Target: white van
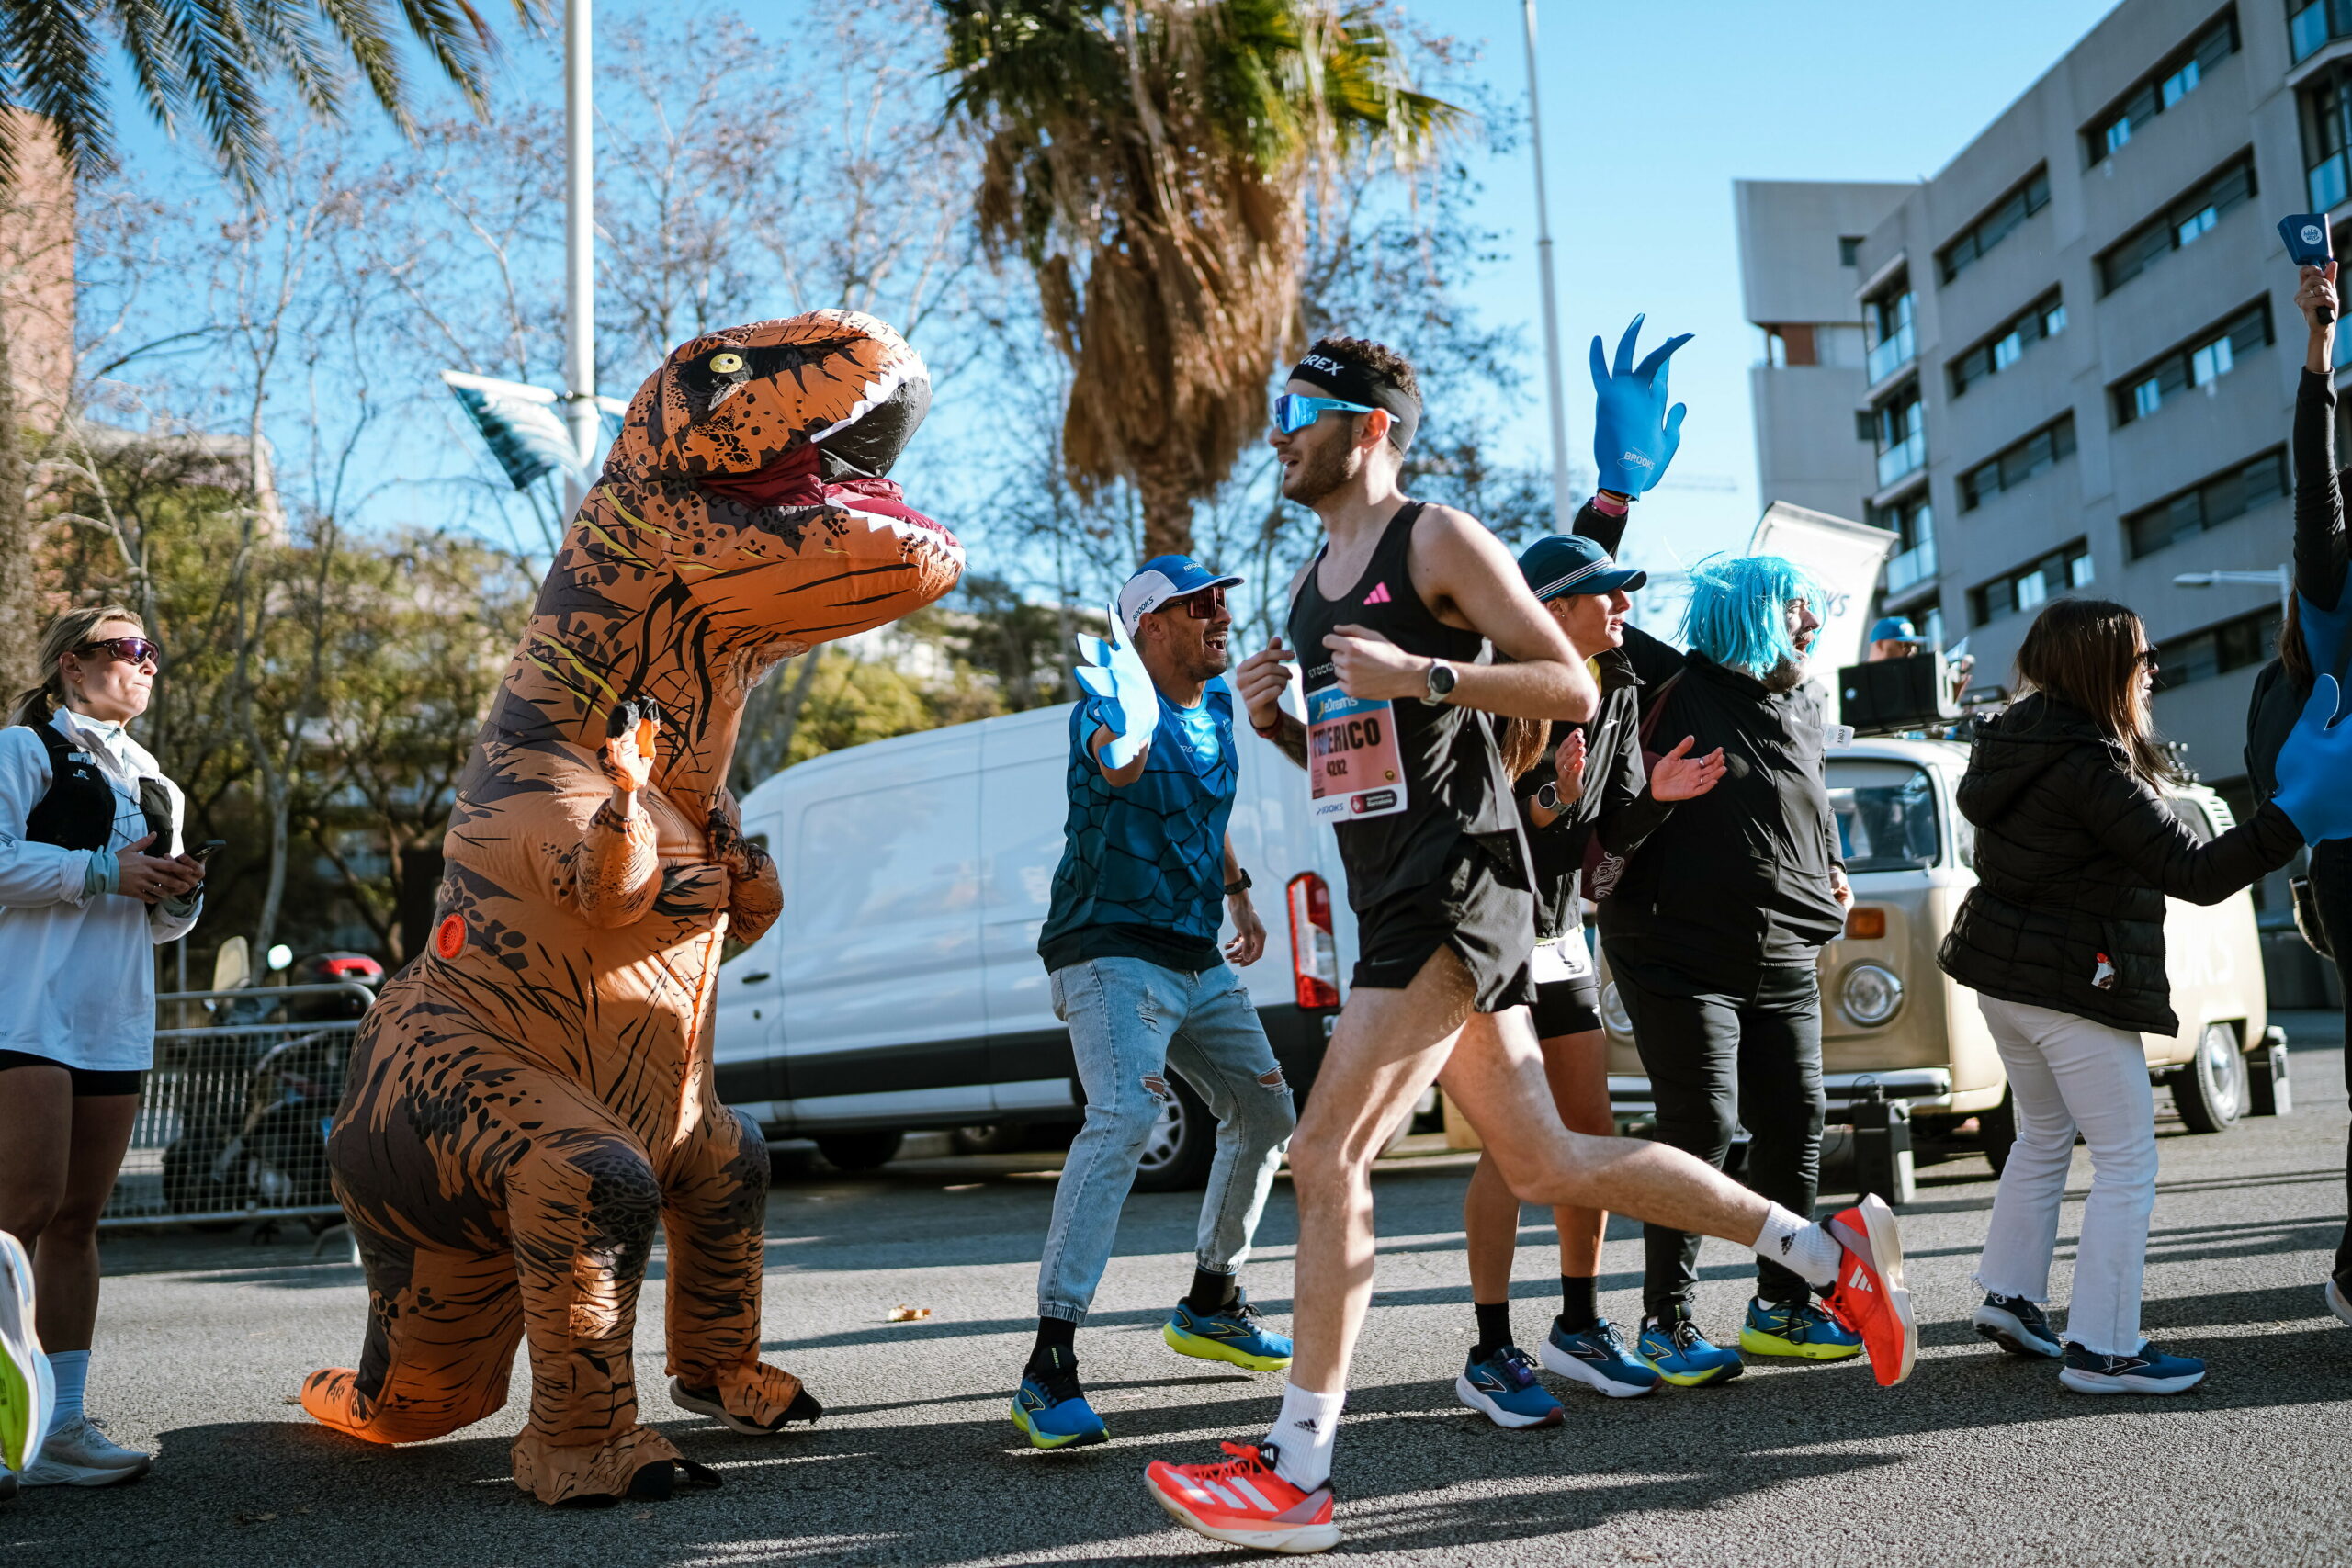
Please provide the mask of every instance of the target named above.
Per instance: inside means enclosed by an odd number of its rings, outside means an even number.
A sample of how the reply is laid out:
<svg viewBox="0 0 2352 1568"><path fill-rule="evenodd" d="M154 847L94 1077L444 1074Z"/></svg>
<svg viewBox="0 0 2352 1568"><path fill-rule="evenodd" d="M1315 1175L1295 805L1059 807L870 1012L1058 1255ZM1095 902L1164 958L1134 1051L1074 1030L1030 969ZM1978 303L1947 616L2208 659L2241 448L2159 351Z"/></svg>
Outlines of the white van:
<svg viewBox="0 0 2352 1568"><path fill-rule="evenodd" d="M715 1017L717 1088L723 1101L755 1115L772 1138L811 1138L836 1166L865 1170L887 1161L907 1130L1079 1121L1082 1111L1067 1032L1052 1013L1046 974L1035 948L1064 843L1070 704L854 747L796 765L758 785L741 804L745 829L775 855L785 891L783 914L770 932L721 967ZM1342 955L1355 946L1333 834L1309 822L1306 773L1242 723L1238 728L1239 785L1229 833L1269 934L1265 954L1242 975L1287 1077L1302 1098L1311 1085L1341 998ZM1194 1186L1205 1174L1213 1131L1198 1100L1183 1089L1148 1150L1139 1186Z"/></svg>

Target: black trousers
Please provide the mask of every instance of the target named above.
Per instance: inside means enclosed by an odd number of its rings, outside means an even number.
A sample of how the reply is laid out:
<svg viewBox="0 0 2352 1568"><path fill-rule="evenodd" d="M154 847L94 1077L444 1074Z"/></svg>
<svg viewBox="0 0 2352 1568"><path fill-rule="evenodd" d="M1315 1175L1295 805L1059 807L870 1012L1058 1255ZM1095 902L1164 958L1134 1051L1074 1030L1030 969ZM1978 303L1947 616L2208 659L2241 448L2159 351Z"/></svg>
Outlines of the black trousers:
<svg viewBox="0 0 2352 1568"><path fill-rule="evenodd" d="M1649 970L1639 982L1620 971L1615 977L1655 1098L1657 1139L1723 1168L1737 1127L1750 1132L1745 1184L1800 1216L1811 1217L1816 1197L1826 1104L1821 1068L1821 1007L1816 969L1809 964L1765 966L1752 984L1737 990L1706 990L1701 982L1678 983ZM1645 1226L1645 1312L1653 1317L1687 1313L1696 1291L1700 1237L1655 1224ZM1806 1280L1780 1264L1758 1259L1758 1295L1769 1302L1804 1303L1812 1293Z"/></svg>
<svg viewBox="0 0 2352 1568"><path fill-rule="evenodd" d="M2345 1067L2347 1089L2352 1089L2352 840L2326 840L2312 849L2309 872L2314 900L2331 948L2346 1004L2347 1033ZM2352 1134L2348 1134L2346 1166L2347 1222L2335 1256L2334 1274L2352 1294Z"/></svg>

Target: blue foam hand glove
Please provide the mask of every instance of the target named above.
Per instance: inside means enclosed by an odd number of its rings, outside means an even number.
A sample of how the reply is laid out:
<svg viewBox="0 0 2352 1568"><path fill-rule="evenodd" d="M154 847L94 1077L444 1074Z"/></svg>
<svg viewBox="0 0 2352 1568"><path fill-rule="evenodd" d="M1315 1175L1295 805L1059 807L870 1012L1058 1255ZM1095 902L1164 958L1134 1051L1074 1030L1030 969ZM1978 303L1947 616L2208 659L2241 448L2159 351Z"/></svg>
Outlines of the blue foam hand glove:
<svg viewBox="0 0 2352 1568"><path fill-rule="evenodd" d="M1161 713L1155 684L1130 639L1124 633L1115 604L1107 609L1112 640L1081 635L1075 639L1084 662L1075 671L1079 683L1091 694L1104 701L1106 725L1114 738L1100 754L1105 767L1114 771L1124 768L1148 746Z"/></svg>
<svg viewBox="0 0 2352 1568"><path fill-rule="evenodd" d="M2340 704L2341 691L2335 677L2322 674L2315 681L2313 692L2278 755L2276 769L2279 785L2272 800L2292 821L2307 843L2352 837L2352 721L2332 722Z"/></svg>
<svg viewBox="0 0 2352 1568"><path fill-rule="evenodd" d="M1645 316L1637 314L1617 344L1613 368L1604 360L1602 340L1596 334L1590 347L1591 371L1597 395L1594 451L1600 489L1635 497L1652 488L1665 472L1679 447L1680 427L1687 410L1681 403L1668 407L1668 375L1669 356L1693 335L1687 333L1671 338L1634 365L1632 359Z"/></svg>
<svg viewBox="0 0 2352 1568"><path fill-rule="evenodd" d="M2296 594L2299 623L2307 656L2315 673L2335 675L2340 682L2352 676L2346 670L2347 656L2352 654L2352 592L2340 592L2337 608L2331 612L2319 610L2309 598L2300 593Z"/></svg>

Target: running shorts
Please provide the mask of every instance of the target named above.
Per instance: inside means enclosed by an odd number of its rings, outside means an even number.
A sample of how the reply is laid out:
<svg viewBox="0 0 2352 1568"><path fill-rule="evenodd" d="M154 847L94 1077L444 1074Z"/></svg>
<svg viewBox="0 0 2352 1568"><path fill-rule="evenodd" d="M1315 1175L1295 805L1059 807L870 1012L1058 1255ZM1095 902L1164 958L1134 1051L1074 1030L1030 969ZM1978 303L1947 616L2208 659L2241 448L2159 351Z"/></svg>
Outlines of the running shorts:
<svg viewBox="0 0 2352 1568"><path fill-rule="evenodd" d="M1514 855L1464 834L1449 852L1436 881L1398 894L1357 913L1359 956L1351 976L1354 987L1403 990L1437 950L1450 946L1462 960L1474 982L1474 1010L1491 1014L1535 1003L1537 991L1529 964L1535 939L1533 897Z"/></svg>
<svg viewBox="0 0 2352 1568"><path fill-rule="evenodd" d="M0 1071L21 1066L49 1066L61 1068L69 1074L71 1096L76 1098L141 1093L142 1073L135 1070L108 1070L82 1068L35 1054L8 1049L0 1049Z"/></svg>
<svg viewBox="0 0 2352 1568"><path fill-rule="evenodd" d="M1599 1010L1599 991L1597 978L1588 976L1577 979L1540 984L1532 1016L1538 1038L1544 1039L1601 1030L1602 1024Z"/></svg>

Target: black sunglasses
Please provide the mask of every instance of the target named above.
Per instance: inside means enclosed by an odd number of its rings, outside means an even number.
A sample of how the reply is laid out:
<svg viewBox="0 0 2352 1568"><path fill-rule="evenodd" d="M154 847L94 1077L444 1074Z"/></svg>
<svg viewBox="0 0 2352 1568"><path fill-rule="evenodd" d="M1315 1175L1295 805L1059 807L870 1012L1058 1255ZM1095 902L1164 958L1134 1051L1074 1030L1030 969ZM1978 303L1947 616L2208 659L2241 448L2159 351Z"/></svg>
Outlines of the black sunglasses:
<svg viewBox="0 0 2352 1568"><path fill-rule="evenodd" d="M2137 653L2135 661L2138 666L2152 671L2159 669L2160 651L2155 649L2147 649Z"/></svg>
<svg viewBox="0 0 2352 1568"><path fill-rule="evenodd" d="M1164 604L1162 609L1172 610L1181 603L1189 619L1209 620L1227 607L1227 589L1220 585L1195 592Z"/></svg>
<svg viewBox="0 0 2352 1568"><path fill-rule="evenodd" d="M125 637L85 643L74 650L77 655L102 649L115 659L132 664L151 664L159 670L164 657L163 650L158 643L143 637Z"/></svg>

